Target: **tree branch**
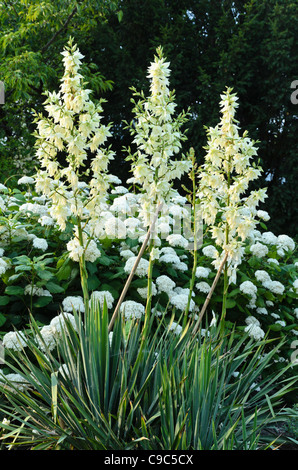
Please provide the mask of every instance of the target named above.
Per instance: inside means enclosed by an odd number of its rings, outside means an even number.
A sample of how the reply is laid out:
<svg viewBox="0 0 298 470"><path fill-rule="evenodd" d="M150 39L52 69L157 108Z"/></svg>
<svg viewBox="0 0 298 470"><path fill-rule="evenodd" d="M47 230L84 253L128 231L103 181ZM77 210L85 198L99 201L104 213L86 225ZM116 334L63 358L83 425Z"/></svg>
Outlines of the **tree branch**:
<svg viewBox="0 0 298 470"><path fill-rule="evenodd" d="M77 7L75 7L70 14L63 25L62 26L52 37L42 49L41 51L42 55L50 46L62 32L66 29L71 20L76 13L77 11Z"/></svg>

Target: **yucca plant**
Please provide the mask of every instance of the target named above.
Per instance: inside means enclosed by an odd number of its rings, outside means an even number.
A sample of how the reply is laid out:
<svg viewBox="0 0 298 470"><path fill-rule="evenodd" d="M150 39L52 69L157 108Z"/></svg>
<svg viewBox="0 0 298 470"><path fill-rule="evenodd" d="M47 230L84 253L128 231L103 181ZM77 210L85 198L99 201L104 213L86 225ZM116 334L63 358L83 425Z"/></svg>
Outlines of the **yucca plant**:
<svg viewBox="0 0 298 470"><path fill-rule="evenodd" d="M24 390L10 381L0 387L9 403L3 407L6 419L2 426L2 440L8 447L20 446L32 449L110 449L180 450L221 449L253 449L266 448L271 443L264 439L263 430L270 425L286 418L286 413L278 414L282 397L293 385L296 380L282 382L281 376L262 376L280 345L276 345L267 355L263 354L268 342L253 343L244 336L238 340L232 334L223 338L214 327L203 334L193 335L190 328L185 328L179 337L161 319L159 332L143 335L141 322L135 320L125 324L120 316L115 323L112 335L108 334L108 315L106 304L102 311L93 302L87 317L83 319L74 312L75 324L67 322L56 351L48 351L45 344L43 349L35 338L39 331L33 318L31 322L31 334L27 339L27 347L19 353L14 352L11 358L11 370L24 378Z"/></svg>
<svg viewBox="0 0 298 470"><path fill-rule="evenodd" d="M268 340L255 343L244 337L236 339L234 334L222 338L218 331L213 331L213 336L202 338L192 338L189 343L189 335L185 335L184 341L169 346L168 353L161 356L156 370L161 379L158 420L160 431L158 435L150 433L154 428L151 420L149 428L143 424L142 432L152 444L151 448L167 450L251 450L270 448L278 436L268 438L271 427L285 420L285 414L282 408L282 398L297 381L297 377L292 377L291 381L282 379L283 372L276 376L263 375L281 344L277 344L265 355L265 347L268 347ZM140 445L144 448L149 448L148 441L142 441Z"/></svg>
<svg viewBox="0 0 298 470"><path fill-rule="evenodd" d="M121 449L138 444L132 441L134 429L140 427L143 412L150 417L150 405L153 412L150 380L156 366L155 347L155 338L143 340L141 349L141 328L139 322L131 322L130 328L123 324L120 318L115 324L112 336L108 332L108 316L106 304L101 312L98 306L93 303L88 316L84 320L74 312L76 321L75 325L65 322L67 326L58 345L55 355L44 346L45 352L42 351L34 336L38 335L38 327L32 317L31 326L31 335L27 339L27 346L22 352L11 354L11 369L22 376L27 387L25 391L20 391L15 384L9 381L1 389L10 404L4 408L6 418L10 420L10 424L2 424L6 431L5 440L11 445L28 446L33 449Z"/></svg>

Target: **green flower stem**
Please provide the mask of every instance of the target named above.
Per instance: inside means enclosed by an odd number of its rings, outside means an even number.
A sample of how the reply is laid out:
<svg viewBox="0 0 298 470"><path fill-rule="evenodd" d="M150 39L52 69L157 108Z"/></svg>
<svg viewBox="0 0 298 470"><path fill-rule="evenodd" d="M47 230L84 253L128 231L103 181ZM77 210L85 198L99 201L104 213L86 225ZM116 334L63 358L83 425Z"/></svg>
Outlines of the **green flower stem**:
<svg viewBox="0 0 298 470"><path fill-rule="evenodd" d="M218 270L215 278L208 294L205 301L198 318L195 325L193 329L193 335L195 335L199 328L204 314L206 310L212 296L217 284L223 269L226 264L226 261L228 256L228 252L226 252L223 260Z"/></svg>
<svg viewBox="0 0 298 470"><path fill-rule="evenodd" d="M224 269L224 282L223 293L222 310L221 321L220 319L221 326L221 330L223 333L225 322L226 312L227 296L229 283L228 280L227 264L226 262Z"/></svg>
<svg viewBox="0 0 298 470"><path fill-rule="evenodd" d="M89 293L87 281L88 277L87 268L86 270L85 256L83 251L83 255L79 257L79 263L80 271L81 283L83 294L85 310L85 314L87 315L89 310ZM83 235L83 233L80 219L78 217L77 223L78 229L78 233L80 245L84 248Z"/></svg>
<svg viewBox="0 0 298 470"><path fill-rule="evenodd" d="M192 272L192 276L190 282L190 286L188 300L187 306L185 312L185 317L186 319L189 311L191 299L195 281L195 277L197 265L197 248L194 248L194 259Z"/></svg>
<svg viewBox="0 0 298 470"><path fill-rule="evenodd" d="M185 327L187 323L187 320L194 286L197 266L197 214L196 210L197 206L196 195L197 191L196 184L196 164L194 150L192 147L190 150L190 158L192 162L192 168L190 174L190 178L192 181L192 204L194 213L193 216L193 222L194 244L193 261L192 276L190 282L189 294L188 299L187 305L185 311L183 322L183 327Z"/></svg>
<svg viewBox="0 0 298 470"><path fill-rule="evenodd" d="M223 292L222 311L220 323L221 325L221 332L223 332L225 323L226 311L227 298L229 282L228 275L228 266L226 261L224 268L224 285ZM229 157L229 167L227 175L227 185L229 191L231 184L231 170L230 172L231 164L231 157ZM226 221L225 232L225 241L227 247L229 243L229 227L227 222ZM230 204L230 196L228 192L227 203L227 208Z"/></svg>
<svg viewBox="0 0 298 470"><path fill-rule="evenodd" d="M143 332L143 337L146 337L149 321L151 313L152 297L152 276L154 263L154 259L150 256L149 261L148 273L147 294L147 299L145 311L145 318ZM151 253L151 251L154 245L154 243L151 239L149 247L149 253Z"/></svg>
<svg viewBox="0 0 298 470"><path fill-rule="evenodd" d="M113 326L116 318L118 314L121 304L123 301L127 292L131 282L140 260L143 255L152 233L154 230L155 224L159 214L162 208L163 203L160 203L156 211L154 219L147 233L146 237L143 242L142 246L138 254L137 258L130 274L126 282L119 299L109 324L108 329L109 332L112 331Z"/></svg>

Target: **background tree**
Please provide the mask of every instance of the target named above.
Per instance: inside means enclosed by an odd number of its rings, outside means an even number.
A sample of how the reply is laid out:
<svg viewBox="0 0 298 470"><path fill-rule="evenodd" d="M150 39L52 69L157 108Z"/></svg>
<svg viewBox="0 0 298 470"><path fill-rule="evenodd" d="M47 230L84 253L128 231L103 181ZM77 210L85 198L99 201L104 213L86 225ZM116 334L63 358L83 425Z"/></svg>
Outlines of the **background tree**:
<svg viewBox="0 0 298 470"><path fill-rule="evenodd" d="M122 145L130 145L129 137L123 131L121 119L132 119L129 86L146 89L146 70L157 46L162 45L165 55L172 65L171 86L176 90L176 101L180 110L191 107L191 119L187 126L189 142L195 149L198 160L202 162L206 140L204 126L215 125L219 117L218 100L226 86L233 87L239 98L239 120L252 138L258 141L260 163L265 172L258 182L259 187L267 186L269 198L265 203L272 219L267 225L270 230L295 236L298 219L295 183L297 176L297 107L291 101L291 82L297 78L297 48L294 43L298 33L298 1L252 0L246 2L226 0L215 2L204 0L173 0L169 1L155 0L140 2L136 0L121 0L120 5L123 15L121 24L112 16L93 38L92 49L101 61L100 70L115 83L113 89L107 93L108 102L105 108L110 120L114 122L114 147L120 156ZM121 167L118 160L115 164L119 175L125 178L127 169L123 161Z"/></svg>
<svg viewBox="0 0 298 470"><path fill-rule="evenodd" d="M136 0L67 2L56 0L51 2L15 1L0 2L0 52L1 58L0 79L6 82L7 102L0 107L1 131L1 156L17 158L32 155L32 124L31 107L38 109L43 99L42 89L57 89L57 77L61 71L60 53L71 33L85 57L86 70L83 70L96 99L103 96L108 100L103 107L107 122L113 121L113 139L111 143L118 156L110 170L125 182L129 169L122 147L131 145L130 136L124 129L123 120L132 120L131 86L147 91L147 68L158 46L162 46L166 57L171 63L171 88L175 88L178 111L190 107L191 118L187 126L189 142L185 144L185 151L189 145L194 146L199 164L203 161L206 138L204 126L214 126L219 119L218 100L226 86L233 88L239 98L239 119L243 130L247 129L251 138L259 141L259 158L265 174L257 181L260 187L268 186L266 207L272 218L267 224L268 230L295 236L298 219L295 182L298 176L296 162L298 105L291 103L291 83L298 78L297 66L298 52L295 42L298 32L298 0L253 0L241 1L223 0L216 2L209 0Z"/></svg>
<svg viewBox="0 0 298 470"><path fill-rule="evenodd" d="M0 106L0 152L2 163L1 181L16 173L22 174L27 169L32 170L34 152L33 148L34 140L32 133L34 129L32 110L41 111L41 105L45 100L44 91L58 89L57 82L62 72L61 53L70 36L74 36L77 41L83 44L82 50L88 48L88 38L92 36L94 28L98 29L100 24L104 23L108 15L118 14L120 20L120 13L117 7L117 0L88 0L80 1L58 0L45 1L33 0L7 0L0 2L0 79L5 83L5 104ZM97 65L89 55L89 60L84 62L83 73L89 83L90 88L98 94L110 88L112 83L104 78L99 70Z"/></svg>

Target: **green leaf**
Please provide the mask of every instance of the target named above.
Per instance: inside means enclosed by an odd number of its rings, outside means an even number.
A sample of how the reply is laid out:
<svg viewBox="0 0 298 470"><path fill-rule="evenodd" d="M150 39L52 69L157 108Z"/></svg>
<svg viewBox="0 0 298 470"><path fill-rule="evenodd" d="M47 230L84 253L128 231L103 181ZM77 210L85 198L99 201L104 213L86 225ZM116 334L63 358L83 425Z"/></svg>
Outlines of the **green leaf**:
<svg viewBox="0 0 298 470"><path fill-rule="evenodd" d="M122 21L123 15L123 11L121 10L120 9L117 13L117 15L119 23Z"/></svg>
<svg viewBox="0 0 298 470"><path fill-rule="evenodd" d="M113 283L110 284L112 285L107 284L103 284L100 286L100 290L103 291L108 291L113 295L114 299L118 299L117 298L119 294L119 292L122 288L122 284L120 289L116 289Z"/></svg>
<svg viewBox="0 0 298 470"><path fill-rule="evenodd" d="M19 264L17 265L24 264L30 265L31 261L31 260L28 256L24 255L23 255L16 257L14 260L14 264Z"/></svg>
<svg viewBox="0 0 298 470"><path fill-rule="evenodd" d="M92 291L97 289L98 286L99 288L100 283L99 279L94 275L91 275L87 280L88 289Z"/></svg>
<svg viewBox="0 0 298 470"><path fill-rule="evenodd" d="M16 272L21 271L31 271L32 267L29 265L24 264L16 266L15 270Z"/></svg>
<svg viewBox="0 0 298 470"><path fill-rule="evenodd" d="M9 283L12 283L22 277L24 275L21 273L17 274L16 274L9 277L8 280Z"/></svg>
<svg viewBox="0 0 298 470"><path fill-rule="evenodd" d="M275 297L273 293L268 291L266 291L265 294L266 299L272 301L276 300L275 299Z"/></svg>
<svg viewBox="0 0 298 470"><path fill-rule="evenodd" d="M283 328L282 325L278 324L273 324L269 325L269 328L273 331L279 331Z"/></svg>
<svg viewBox="0 0 298 470"><path fill-rule="evenodd" d="M58 392L57 393L58 388L58 385L57 372L53 372L51 375L51 387L52 403L52 407L53 420L55 424L57 420L57 408L58 410L57 398Z"/></svg>
<svg viewBox="0 0 298 470"><path fill-rule="evenodd" d="M0 306L3 306L7 305L10 301L10 297L8 296L0 296Z"/></svg>
<svg viewBox="0 0 298 470"><path fill-rule="evenodd" d="M70 279L71 273L71 267L69 264L65 264L61 266L61 267L56 274L56 277L58 281L66 280Z"/></svg>
<svg viewBox="0 0 298 470"><path fill-rule="evenodd" d="M98 268L96 264L89 262L87 262L86 265L87 269L90 274L95 274L97 272Z"/></svg>
<svg viewBox="0 0 298 470"><path fill-rule="evenodd" d="M111 275L107 275L106 278L111 280L114 279L121 277L125 277L126 280L127 275L124 271L124 269L122 268L120 268L117 273Z"/></svg>
<svg viewBox="0 0 298 470"><path fill-rule="evenodd" d="M23 295L24 293L24 288L23 288L19 286L8 286L7 288L6 286L5 293L7 293L9 295L14 295L18 296L19 295Z"/></svg>
<svg viewBox="0 0 298 470"><path fill-rule="evenodd" d="M5 323L7 319L1 312L0 314L0 327L5 324Z"/></svg>
<svg viewBox="0 0 298 470"><path fill-rule="evenodd" d="M227 299L226 304L226 308L229 309L234 308L236 305L236 301L231 299Z"/></svg>
<svg viewBox="0 0 298 470"><path fill-rule="evenodd" d="M135 279L135 280L131 282L131 287L140 288L147 287L148 283L148 282L147 278L144 278L140 279Z"/></svg>
<svg viewBox="0 0 298 470"><path fill-rule="evenodd" d="M177 278L178 276L178 274L176 270L169 266L167 268L167 272L171 278L172 277Z"/></svg>
<svg viewBox="0 0 298 470"><path fill-rule="evenodd" d="M259 222L261 227L265 230L267 231L268 229L265 223L263 222Z"/></svg>
<svg viewBox="0 0 298 470"><path fill-rule="evenodd" d="M40 296L37 301L34 302L33 306L37 308L39 308L47 306L52 301L52 297L48 296Z"/></svg>
<svg viewBox="0 0 298 470"><path fill-rule="evenodd" d="M101 256L98 260L98 263L102 265L107 266L111 265L113 262L109 257L105 256Z"/></svg>
<svg viewBox="0 0 298 470"><path fill-rule="evenodd" d="M233 297L239 294L240 290L239 288L236 288L232 290L228 295L229 297Z"/></svg>
<svg viewBox="0 0 298 470"><path fill-rule="evenodd" d="M64 292L64 288L57 284L54 284L56 283L49 281L51 282L47 282L46 285L47 290L49 290L49 292L53 294L62 293Z"/></svg>
<svg viewBox="0 0 298 470"><path fill-rule="evenodd" d="M54 275L52 272L46 270L38 269L37 268L37 273L40 279L47 280L48 280L55 276Z"/></svg>

